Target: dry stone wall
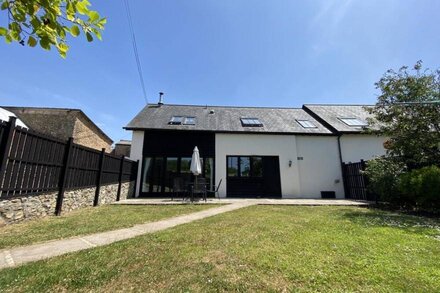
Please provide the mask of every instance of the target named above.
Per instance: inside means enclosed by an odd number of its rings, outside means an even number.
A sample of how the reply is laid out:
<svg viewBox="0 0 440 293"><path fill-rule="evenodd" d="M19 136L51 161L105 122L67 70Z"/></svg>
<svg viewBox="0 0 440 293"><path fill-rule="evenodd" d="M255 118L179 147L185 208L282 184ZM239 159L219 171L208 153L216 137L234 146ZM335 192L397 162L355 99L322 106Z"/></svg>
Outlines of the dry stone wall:
<svg viewBox="0 0 440 293"><path fill-rule="evenodd" d="M0 200L0 226L43 217L50 215L54 216L58 191L46 193ZM63 215L74 210L86 207L93 206L96 187L89 188L85 188L65 191L62 209ZM115 201L117 196L118 184L109 184L100 187L99 205L109 204ZM134 193L134 181L122 183L120 199L125 199L131 197Z"/></svg>

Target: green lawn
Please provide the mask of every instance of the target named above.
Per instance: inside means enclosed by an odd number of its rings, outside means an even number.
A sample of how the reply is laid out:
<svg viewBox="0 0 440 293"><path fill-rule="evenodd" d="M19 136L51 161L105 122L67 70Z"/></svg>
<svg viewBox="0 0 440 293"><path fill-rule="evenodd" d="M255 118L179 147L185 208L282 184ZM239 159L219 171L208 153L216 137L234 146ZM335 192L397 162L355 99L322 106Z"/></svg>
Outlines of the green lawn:
<svg viewBox="0 0 440 293"><path fill-rule="evenodd" d="M129 227L138 224L155 221L175 216L199 211L205 209L214 207L217 205L193 205L147 206L125 205L107 205L94 208L89 208L77 210L60 217L53 216L45 218L8 226L0 227L0 249L14 246L27 245L38 242L69 237L83 235Z"/></svg>
<svg viewBox="0 0 440 293"><path fill-rule="evenodd" d="M3 291L167 291L172 292L193 291L197 292L238 291L324 291L339 292L343 291L390 292L440 292L440 225L439 221L356 207L305 207L283 206L253 206L170 229L105 246L0 271L0 283Z"/></svg>

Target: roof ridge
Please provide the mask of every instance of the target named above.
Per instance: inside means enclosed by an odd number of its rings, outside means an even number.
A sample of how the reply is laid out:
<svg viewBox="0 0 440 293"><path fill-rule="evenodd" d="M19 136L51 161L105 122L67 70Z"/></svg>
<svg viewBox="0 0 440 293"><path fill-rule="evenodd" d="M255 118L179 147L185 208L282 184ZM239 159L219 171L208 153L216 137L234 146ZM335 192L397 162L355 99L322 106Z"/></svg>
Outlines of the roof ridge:
<svg viewBox="0 0 440 293"><path fill-rule="evenodd" d="M323 104L304 104L304 106L374 106L374 104L333 104L329 103L327 104L321 103Z"/></svg>
<svg viewBox="0 0 440 293"><path fill-rule="evenodd" d="M302 108L300 107L280 107L260 106L236 106L228 105L224 106L220 105L200 105L180 104L164 104L160 107L166 106L170 106L189 107L200 107L207 108L205 107L216 108L235 108L256 109L291 109L302 110ZM159 107L158 104L152 103L150 103L146 105L149 106L154 106Z"/></svg>
<svg viewBox="0 0 440 293"><path fill-rule="evenodd" d="M44 110L44 109L49 110L53 110L70 111L82 111L81 109L77 108L68 108L50 107L40 107L30 106L32 107L24 106L0 106L0 107L5 108L23 109L35 109Z"/></svg>

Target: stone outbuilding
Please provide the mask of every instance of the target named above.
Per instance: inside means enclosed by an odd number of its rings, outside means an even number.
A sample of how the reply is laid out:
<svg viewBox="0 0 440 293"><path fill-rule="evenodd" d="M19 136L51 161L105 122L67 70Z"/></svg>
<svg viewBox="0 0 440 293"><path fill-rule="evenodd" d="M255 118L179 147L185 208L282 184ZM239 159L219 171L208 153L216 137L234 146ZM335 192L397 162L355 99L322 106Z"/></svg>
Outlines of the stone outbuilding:
<svg viewBox="0 0 440 293"><path fill-rule="evenodd" d="M123 156L129 157L130 156L131 144L131 140L127 140L121 139L119 142L115 143L115 146L112 152L112 154L117 155L115 156L120 156L125 155Z"/></svg>
<svg viewBox="0 0 440 293"><path fill-rule="evenodd" d="M13 113L27 125L31 129L44 134L64 140L73 137L75 143L98 150L105 148L107 152L111 152L112 139L108 136L80 109L52 108L26 107L15 107L3 106L3 108Z"/></svg>

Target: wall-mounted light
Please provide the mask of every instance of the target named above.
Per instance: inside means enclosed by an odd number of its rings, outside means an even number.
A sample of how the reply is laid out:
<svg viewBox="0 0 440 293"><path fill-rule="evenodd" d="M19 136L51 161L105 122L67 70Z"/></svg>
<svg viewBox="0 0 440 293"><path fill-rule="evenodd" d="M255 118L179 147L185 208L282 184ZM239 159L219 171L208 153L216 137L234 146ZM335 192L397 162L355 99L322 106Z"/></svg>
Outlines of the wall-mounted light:
<svg viewBox="0 0 440 293"><path fill-rule="evenodd" d="M292 165L292 160L289 160L288 164L290 168Z"/></svg>

